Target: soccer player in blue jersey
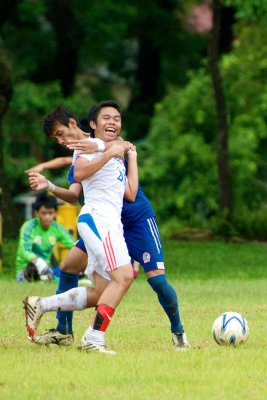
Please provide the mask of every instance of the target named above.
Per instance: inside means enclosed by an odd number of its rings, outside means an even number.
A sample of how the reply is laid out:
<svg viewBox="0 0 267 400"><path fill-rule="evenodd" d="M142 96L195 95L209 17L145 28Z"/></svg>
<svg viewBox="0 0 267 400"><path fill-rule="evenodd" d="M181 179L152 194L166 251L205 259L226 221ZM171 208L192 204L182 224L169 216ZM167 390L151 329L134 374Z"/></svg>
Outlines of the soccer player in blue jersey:
<svg viewBox="0 0 267 400"><path fill-rule="evenodd" d="M186 350L190 348L179 313L178 298L175 290L166 277L165 271L163 251L159 231L157 225L154 211L148 199L139 185L135 202L129 202L124 199L122 212L121 216L124 230L124 235L130 256L141 264L146 274L148 283L156 293L159 301L170 321L173 346L175 350ZM62 292L78 285L78 273L84 270L87 264L87 255L82 240L79 240L62 263L61 268L61 276L58 291ZM59 311L57 317L59 321L57 328L36 337L36 343L49 345L53 343L63 345L71 345L73 341L72 328L72 316L69 314L66 322L66 316ZM47 188L52 189L55 195L66 201L72 202L77 200L79 193L78 184L74 179L70 169L69 179L71 194L67 194L68 190L57 187L40 174L32 172L29 175L31 187L36 190ZM95 150L87 140L81 141L71 141L67 147L74 150L79 150L85 152L91 152ZM110 102L104 102L92 107L89 113L89 121L96 121L101 108L111 104ZM109 147L110 143L106 142L100 145L103 151ZM92 300L92 307L95 305ZM94 291L94 287L90 290Z"/></svg>

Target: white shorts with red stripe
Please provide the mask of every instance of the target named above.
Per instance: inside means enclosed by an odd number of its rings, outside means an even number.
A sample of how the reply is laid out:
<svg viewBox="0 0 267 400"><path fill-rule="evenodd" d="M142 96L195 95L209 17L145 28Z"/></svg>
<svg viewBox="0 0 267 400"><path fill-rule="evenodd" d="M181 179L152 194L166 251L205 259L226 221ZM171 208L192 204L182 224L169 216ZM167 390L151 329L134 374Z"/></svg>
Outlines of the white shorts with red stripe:
<svg viewBox="0 0 267 400"><path fill-rule="evenodd" d="M105 278L110 279L108 273L120 267L130 263L130 258L123 234L123 227L121 222L116 215L109 213L108 215L96 212L79 215L78 222L78 230L79 234L83 240L88 254L88 259L87 274L90 275L95 271Z"/></svg>

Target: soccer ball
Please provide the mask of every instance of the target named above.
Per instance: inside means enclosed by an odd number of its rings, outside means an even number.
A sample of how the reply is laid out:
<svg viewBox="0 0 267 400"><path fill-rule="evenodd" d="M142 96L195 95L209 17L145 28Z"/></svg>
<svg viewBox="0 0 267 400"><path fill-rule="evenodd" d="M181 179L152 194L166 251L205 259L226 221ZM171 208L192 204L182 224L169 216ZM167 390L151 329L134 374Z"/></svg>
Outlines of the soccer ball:
<svg viewBox="0 0 267 400"><path fill-rule="evenodd" d="M218 317L214 322L212 328L212 333L215 341L220 345L231 346L235 347L243 343L247 340L249 334L249 330L247 322L245 318L240 314L236 312L225 312Z"/></svg>

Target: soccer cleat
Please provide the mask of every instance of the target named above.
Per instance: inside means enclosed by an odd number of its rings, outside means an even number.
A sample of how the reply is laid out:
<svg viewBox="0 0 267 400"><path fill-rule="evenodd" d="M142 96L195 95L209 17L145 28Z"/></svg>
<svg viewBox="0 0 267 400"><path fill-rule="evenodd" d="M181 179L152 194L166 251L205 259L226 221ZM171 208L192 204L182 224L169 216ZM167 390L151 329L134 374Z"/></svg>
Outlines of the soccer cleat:
<svg viewBox="0 0 267 400"><path fill-rule="evenodd" d="M85 339L83 338L81 343L78 347L78 350L89 352L96 352L105 354L110 355L115 355L118 354L114 351L106 348L106 346L104 345L97 344L93 342L83 340Z"/></svg>
<svg viewBox="0 0 267 400"><path fill-rule="evenodd" d="M189 342L188 342L186 334L183 332L181 333L172 333L172 341L174 346L174 350L177 351L182 351L189 350L190 348Z"/></svg>
<svg viewBox="0 0 267 400"><path fill-rule="evenodd" d="M50 329L45 333L40 335L36 335L35 339L35 343L41 345L46 345L55 344L59 346L70 346L73 344L74 338L73 334L63 334L55 329Z"/></svg>
<svg viewBox="0 0 267 400"><path fill-rule="evenodd" d="M35 341L36 333L40 320L43 314L40 303L40 297L34 296L30 296L28 297L27 297L23 300L25 312L25 318L26 320L25 325L26 325L29 336L30 341Z"/></svg>

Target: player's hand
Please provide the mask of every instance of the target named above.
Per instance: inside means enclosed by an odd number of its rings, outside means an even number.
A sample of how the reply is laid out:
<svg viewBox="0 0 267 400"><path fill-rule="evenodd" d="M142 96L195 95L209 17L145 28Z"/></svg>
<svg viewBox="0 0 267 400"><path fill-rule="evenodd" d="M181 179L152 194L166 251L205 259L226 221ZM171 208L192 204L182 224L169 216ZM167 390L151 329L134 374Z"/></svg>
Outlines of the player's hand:
<svg viewBox="0 0 267 400"><path fill-rule="evenodd" d="M72 140L67 143L66 147L71 150L77 150L81 152L79 153L90 154L91 154L97 151L98 149L97 144L94 142L90 141L87 139L84 139L80 140Z"/></svg>
<svg viewBox="0 0 267 400"><path fill-rule="evenodd" d="M43 168L41 164L37 165L26 170L25 169L25 173L33 172L37 172L38 173L42 172L44 168Z"/></svg>
<svg viewBox="0 0 267 400"><path fill-rule="evenodd" d="M122 144L124 148L124 152L127 153L135 146L130 142L128 141L124 141L124 140L119 143Z"/></svg>
<svg viewBox="0 0 267 400"><path fill-rule="evenodd" d="M110 151L113 157L119 158L123 160L124 158L125 150L123 145L117 143L113 143L111 147L110 147L108 151Z"/></svg>
<svg viewBox="0 0 267 400"><path fill-rule="evenodd" d="M43 270L39 276L41 281L47 281L51 282L54 278L54 275L52 270L49 266L47 269Z"/></svg>
<svg viewBox="0 0 267 400"><path fill-rule="evenodd" d="M128 157L136 157L137 155L136 146L132 145L132 146L128 152L127 151Z"/></svg>
<svg viewBox="0 0 267 400"><path fill-rule="evenodd" d="M30 172L28 173L29 179L29 183L32 190L37 190L35 191L48 189L49 184L48 181L42 174L34 172Z"/></svg>

